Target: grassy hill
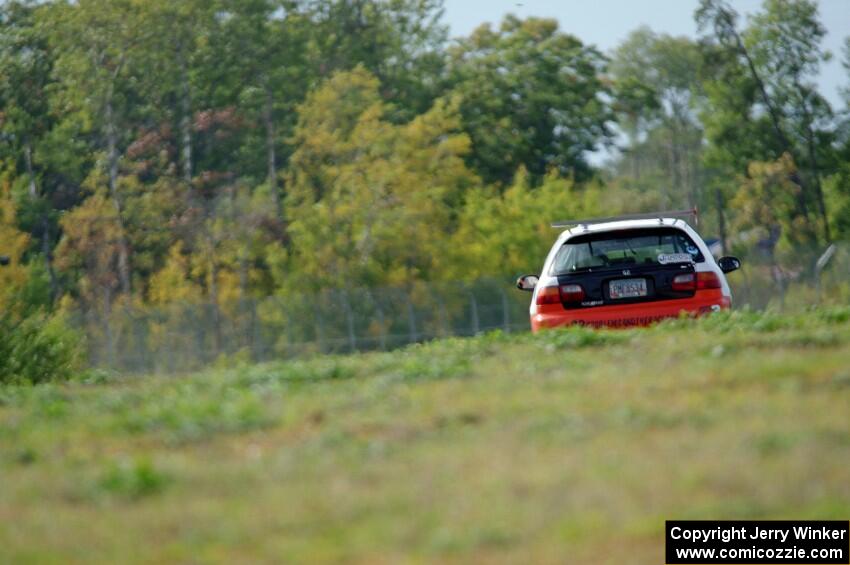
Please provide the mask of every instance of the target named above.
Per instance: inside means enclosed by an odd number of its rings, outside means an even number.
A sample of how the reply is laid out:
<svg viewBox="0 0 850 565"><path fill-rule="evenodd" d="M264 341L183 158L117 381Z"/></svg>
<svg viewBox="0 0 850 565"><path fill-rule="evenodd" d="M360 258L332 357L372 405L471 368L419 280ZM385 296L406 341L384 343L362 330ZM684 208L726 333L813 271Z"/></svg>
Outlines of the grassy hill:
<svg viewBox="0 0 850 565"><path fill-rule="evenodd" d="M95 374L70 384L0 389L0 562L356 562L662 563L664 520L678 518L848 518L850 503L850 309L830 309L789 316L740 312L697 321L677 321L647 330L605 332L577 329L537 335L493 335L436 342L395 352L320 358L298 362L222 368L189 376L124 379Z"/></svg>

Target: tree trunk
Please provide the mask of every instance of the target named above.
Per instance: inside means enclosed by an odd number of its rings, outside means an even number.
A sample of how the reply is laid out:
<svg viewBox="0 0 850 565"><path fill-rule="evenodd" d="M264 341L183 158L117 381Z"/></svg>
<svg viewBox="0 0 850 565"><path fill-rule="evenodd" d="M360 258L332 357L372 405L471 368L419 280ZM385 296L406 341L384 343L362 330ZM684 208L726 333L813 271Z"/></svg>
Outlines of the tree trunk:
<svg viewBox="0 0 850 565"><path fill-rule="evenodd" d="M782 149L794 159L794 151L793 147L782 129L779 114L771 100L765 85L758 72L752 59L735 27L730 15L726 14L727 23L734 36L738 51L744 57L749 71L758 88L771 120L773 129ZM790 180L800 188L800 195L798 199L798 206L800 213L808 219L807 188L799 175L791 175Z"/></svg>
<svg viewBox="0 0 850 565"><path fill-rule="evenodd" d="M723 196L719 188L716 188L715 191L717 216L719 233L721 248L721 256L727 252L727 240L724 210L724 201Z"/></svg>
<svg viewBox="0 0 850 565"><path fill-rule="evenodd" d="M42 253L45 263L45 267L48 273L50 286L50 296L51 302L55 301L58 297L59 291L57 278L52 263L52 254L50 246L50 228L48 215L46 209L41 213L42 243ZM32 161L32 148L30 142L27 141L24 148L25 158L29 183L28 190L31 201L34 203L39 199L39 194Z"/></svg>
<svg viewBox="0 0 850 565"><path fill-rule="evenodd" d="M807 139L809 158L813 176L815 192L817 200L819 214L822 220L824 236L826 243L831 243L831 235L829 225L829 221L826 209L826 205L820 178L819 166L816 155L813 138L814 134L809 125Z"/></svg>
<svg viewBox="0 0 850 565"><path fill-rule="evenodd" d="M107 285L103 289L103 327L104 337L106 341L107 355L107 366L112 369L116 369L116 364L114 343L111 326L111 290Z"/></svg>
<svg viewBox="0 0 850 565"><path fill-rule="evenodd" d="M210 275L209 297L212 311L212 316L214 347L216 355L220 354L222 346L221 325L221 318L218 300L218 288L217 284L218 268L217 262L214 257L214 250L211 250L211 254L209 263Z"/></svg>
<svg viewBox="0 0 850 565"><path fill-rule="evenodd" d="M670 130L671 164L672 180L673 186L671 192L671 205L678 206L681 201L681 193L683 189L683 184L681 170L681 166L680 141L677 129L674 122Z"/></svg>
<svg viewBox="0 0 850 565"><path fill-rule="evenodd" d="M50 244L50 223L47 214L45 213L41 216L42 230L42 253L44 257L45 265L49 278L50 290L50 299L52 303L59 298L60 292L58 281L52 262L52 252Z"/></svg>
<svg viewBox="0 0 850 565"><path fill-rule="evenodd" d="M37 185L35 179L34 171L32 161L32 150L30 142L26 141L24 148L25 161L27 169L29 183L28 186L29 197L34 201L37 199L38 195Z"/></svg>
<svg viewBox="0 0 850 565"><path fill-rule="evenodd" d="M812 127L813 117L806 99L804 98L802 105L804 110L804 117L806 121L806 134L807 150L814 181L815 194L817 201L819 214L823 223L824 236L826 243L831 243L831 236L829 227L829 223L821 181L818 161L817 159L815 143L815 135ZM802 92L803 90L798 81L795 80L795 86Z"/></svg>
<svg viewBox="0 0 850 565"><path fill-rule="evenodd" d="M248 285L249 271L248 258L247 258L244 250L240 250L239 265L239 292L241 301L247 301L248 297Z"/></svg>
<svg viewBox="0 0 850 565"><path fill-rule="evenodd" d="M275 134L273 116L273 95L269 86L265 85L265 101L263 113L263 117L266 133L267 165L267 178L275 211L279 220L283 219L282 203L277 180L277 173L275 143Z"/></svg>
<svg viewBox="0 0 850 565"><path fill-rule="evenodd" d="M775 134L780 144L785 151L791 152L791 146L781 127L779 116L767 92L765 85L757 71L754 64L740 38L736 32L736 37L739 48L745 59L749 70L756 83L764 103L767 108Z"/></svg>
<svg viewBox="0 0 850 565"><path fill-rule="evenodd" d="M119 228L118 245L118 269L122 292L128 295L131 291L131 282L129 256L129 246L126 236L122 213L122 208L118 193L118 164L119 158L117 146L117 131L111 94L107 98L105 110L107 145L108 143L108 182L111 199L116 212L117 223Z"/></svg>
<svg viewBox="0 0 850 565"><path fill-rule="evenodd" d="M689 188L691 203L691 208L699 206L701 199L701 177L699 167L699 146L693 144L690 139L687 146L686 165L687 180Z"/></svg>
<svg viewBox="0 0 850 565"><path fill-rule="evenodd" d="M693 170L691 165L692 161L691 156L690 149L687 145L684 149L685 153L684 157L682 161L683 167L683 171L682 173L685 185L687 189L688 208L692 209L697 206L699 201L696 184L694 178Z"/></svg>
<svg viewBox="0 0 850 565"><path fill-rule="evenodd" d="M181 134L183 174L184 180L190 184L193 176L193 160L191 125L191 94L187 66L185 56L181 48L180 55L181 105L180 132Z"/></svg>
<svg viewBox="0 0 850 565"><path fill-rule="evenodd" d="M676 121L679 125L679 130L681 134L679 142L680 148L680 173L687 203L687 207L692 209L698 206L699 201L692 163L693 163L691 141L690 137L692 132L689 128L688 122L681 118L676 117Z"/></svg>

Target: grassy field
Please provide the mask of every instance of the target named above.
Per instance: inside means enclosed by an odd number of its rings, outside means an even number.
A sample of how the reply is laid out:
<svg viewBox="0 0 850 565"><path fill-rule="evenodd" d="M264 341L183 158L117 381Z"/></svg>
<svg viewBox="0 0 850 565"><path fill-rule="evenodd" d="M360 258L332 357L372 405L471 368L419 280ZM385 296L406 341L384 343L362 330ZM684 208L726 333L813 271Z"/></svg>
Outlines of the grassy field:
<svg viewBox="0 0 850 565"><path fill-rule="evenodd" d="M724 314L696 322L678 321L647 330L600 332L581 329L520 336L493 335L436 342L399 351L220 369L182 377L122 378L97 374L63 385L0 388L0 562L201 563L289 562L418 563L662 563L664 519L847 518L850 510L850 309L831 309L790 316L742 313Z"/></svg>

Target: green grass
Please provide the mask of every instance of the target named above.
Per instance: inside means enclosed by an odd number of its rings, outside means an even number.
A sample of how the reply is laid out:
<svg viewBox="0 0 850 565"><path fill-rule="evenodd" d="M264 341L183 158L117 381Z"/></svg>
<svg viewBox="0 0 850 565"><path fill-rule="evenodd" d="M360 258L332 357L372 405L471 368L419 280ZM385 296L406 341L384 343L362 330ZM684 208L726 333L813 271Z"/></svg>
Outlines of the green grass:
<svg viewBox="0 0 850 565"><path fill-rule="evenodd" d="M499 334L436 342L399 351L220 369L183 377L121 378L100 373L67 384L0 387L0 562L64 563L355 562L662 563L664 519L848 518L850 507L850 309L830 309L789 316L740 312L634 331L571 330L513 337Z"/></svg>

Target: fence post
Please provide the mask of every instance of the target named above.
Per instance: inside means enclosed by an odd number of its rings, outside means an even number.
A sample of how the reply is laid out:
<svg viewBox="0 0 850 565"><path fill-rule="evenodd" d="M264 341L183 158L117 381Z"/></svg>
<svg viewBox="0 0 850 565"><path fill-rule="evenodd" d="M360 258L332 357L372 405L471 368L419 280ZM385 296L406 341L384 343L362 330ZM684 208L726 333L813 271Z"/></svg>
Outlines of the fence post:
<svg viewBox="0 0 850 565"><path fill-rule="evenodd" d="M258 299L253 298L248 301L249 307L249 316L250 334L247 338L248 342L248 346L251 352L252 359L256 362L263 360L260 352L257 346L258 341L257 337L258 329Z"/></svg>
<svg viewBox="0 0 850 565"><path fill-rule="evenodd" d="M209 312L212 318L213 339L214 351L214 355L213 359L217 359L222 353L223 343L221 323L221 314L218 303L217 301L211 301Z"/></svg>
<svg viewBox="0 0 850 565"><path fill-rule="evenodd" d="M133 322L134 343L136 351L137 357L136 367L141 369L146 372L152 372L155 365L154 359L157 355L150 351L147 346L148 341L147 336L149 332L146 331L149 326L149 315L145 312L139 311L135 317L136 312L130 315Z"/></svg>
<svg viewBox="0 0 850 565"><path fill-rule="evenodd" d="M386 351L387 330L385 323L385 315L379 299L375 295L372 291L367 291L368 295L375 307L378 320L379 330L379 344L382 351Z"/></svg>
<svg viewBox="0 0 850 565"><path fill-rule="evenodd" d="M196 339L197 349L195 353L195 360L199 360L203 364L209 363L209 358L206 353L207 349L207 330L209 327L209 311L208 313L209 304L203 303L199 308L199 316L203 317L196 325Z"/></svg>
<svg viewBox="0 0 850 565"><path fill-rule="evenodd" d="M407 306L408 314L408 318L410 337L410 343L415 343L418 341L418 337L416 325L415 314L413 306L410 295L408 295Z"/></svg>
<svg viewBox="0 0 850 565"><path fill-rule="evenodd" d="M294 322L291 311L283 304L282 299L278 299L277 304L284 309L285 314L286 332L287 339L286 344L286 354L288 358L294 357L299 345L303 347L306 340L302 339L300 343L296 344L293 331Z"/></svg>
<svg viewBox="0 0 850 565"><path fill-rule="evenodd" d="M160 306L160 312L162 317L164 330L163 337L165 339L167 352L167 362L168 374L174 374L177 364L175 348L175 344L185 344L185 337L183 332L175 332L175 323L173 316L174 305Z"/></svg>
<svg viewBox="0 0 850 565"><path fill-rule="evenodd" d="M473 292L470 291L469 293L471 300L472 333L472 335L478 335L480 331L480 324L478 312L478 307L476 298Z"/></svg>
<svg viewBox="0 0 850 565"><path fill-rule="evenodd" d="M815 270L816 286L819 305L822 301L822 294L821 279L823 271L837 251L837 246L833 243L831 243L822 255L816 260Z"/></svg>
<svg viewBox="0 0 850 565"><path fill-rule="evenodd" d="M109 368L113 370L117 369L115 354L115 346L112 332L111 319L111 293L108 288L105 292L104 323L104 329L107 345L107 355Z"/></svg>
<svg viewBox="0 0 850 565"><path fill-rule="evenodd" d="M353 315L348 293L346 290L343 294L344 306L345 306L347 327L349 346L352 352L357 350L356 336L355 333Z"/></svg>
<svg viewBox="0 0 850 565"><path fill-rule="evenodd" d="M500 291L502 303L503 315L503 326L505 333L510 333L510 319L509 304L507 296L504 289L500 287Z"/></svg>
<svg viewBox="0 0 850 565"><path fill-rule="evenodd" d="M324 334L323 325L320 313L317 307L316 314L316 335L320 352L323 353L325 352L324 339Z"/></svg>
<svg viewBox="0 0 850 565"><path fill-rule="evenodd" d="M444 300L443 300L441 295L437 296L438 305L438 309L440 332L441 337L446 337L452 334L451 333L448 315Z"/></svg>
<svg viewBox="0 0 850 565"><path fill-rule="evenodd" d="M744 279L744 284L746 289L745 293L746 299L746 305L750 308L752 308L752 296L750 278L748 274L749 270L746 266L740 271Z"/></svg>
<svg viewBox="0 0 850 565"><path fill-rule="evenodd" d="M385 316L382 307L378 304L377 309L380 332L379 337L380 347L382 351L386 351L387 329L385 322Z"/></svg>

